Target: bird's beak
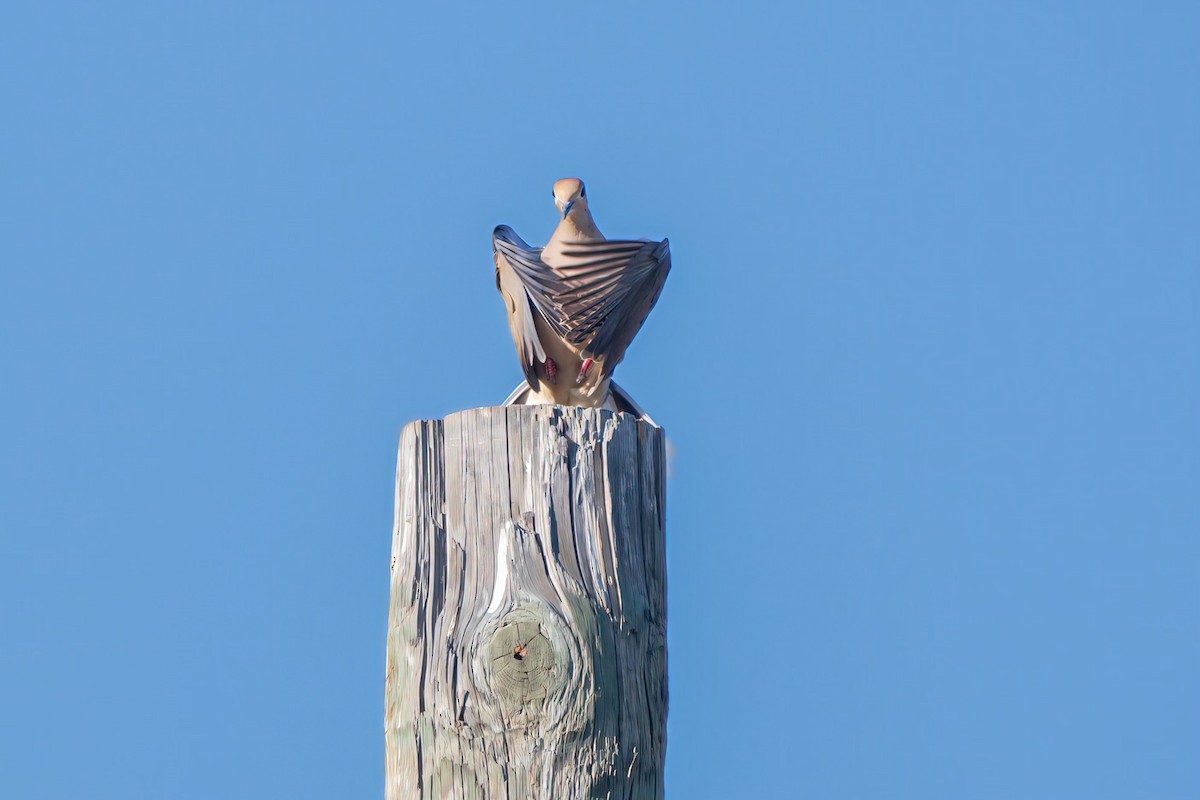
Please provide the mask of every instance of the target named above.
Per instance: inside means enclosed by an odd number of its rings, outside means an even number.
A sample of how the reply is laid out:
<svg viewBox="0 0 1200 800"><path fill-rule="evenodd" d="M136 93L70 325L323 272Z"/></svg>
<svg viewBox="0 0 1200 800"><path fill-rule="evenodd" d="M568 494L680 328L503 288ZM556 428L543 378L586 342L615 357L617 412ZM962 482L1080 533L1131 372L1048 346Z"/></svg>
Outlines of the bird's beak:
<svg viewBox="0 0 1200 800"><path fill-rule="evenodd" d="M569 201L562 206L562 215L564 219L566 218L576 201Z"/></svg>

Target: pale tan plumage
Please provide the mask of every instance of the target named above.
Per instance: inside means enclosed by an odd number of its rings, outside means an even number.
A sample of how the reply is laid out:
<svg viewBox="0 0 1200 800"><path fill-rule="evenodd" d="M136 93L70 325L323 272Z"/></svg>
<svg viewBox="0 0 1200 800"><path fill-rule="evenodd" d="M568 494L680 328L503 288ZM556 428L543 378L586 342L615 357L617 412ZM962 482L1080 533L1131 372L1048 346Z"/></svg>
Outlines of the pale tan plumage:
<svg viewBox="0 0 1200 800"><path fill-rule="evenodd" d="M657 299L671 266L668 241L606 240L592 219L583 182L572 177L555 182L553 196L562 217L545 248L532 248L506 226L498 226L493 233L497 286L505 301L509 324L534 402L595 407L607 404L611 375Z"/></svg>

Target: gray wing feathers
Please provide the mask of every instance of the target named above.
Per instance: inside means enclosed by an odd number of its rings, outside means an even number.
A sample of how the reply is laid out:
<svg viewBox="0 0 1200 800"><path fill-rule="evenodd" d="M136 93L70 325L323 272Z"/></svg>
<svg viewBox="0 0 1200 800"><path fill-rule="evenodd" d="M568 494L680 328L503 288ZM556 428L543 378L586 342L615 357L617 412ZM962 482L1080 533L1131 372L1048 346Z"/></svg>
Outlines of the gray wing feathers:
<svg viewBox="0 0 1200 800"><path fill-rule="evenodd" d="M530 303L559 336L602 364L606 373L612 372L657 300L670 269L669 242L610 240L567 244L551 265L542 260L542 249L529 247L508 225L495 228L493 243L497 258L498 284L502 261L523 287Z"/></svg>
<svg viewBox="0 0 1200 800"><path fill-rule="evenodd" d="M546 355L537 333L534 317L539 312L532 299L520 269L514 268L514 262L521 263L527 257L509 248L502 247L494 238L494 244L497 288L502 295L508 307L508 324L519 354L521 365L529 385L537 389L539 385L537 364L545 361ZM513 234L522 245L528 246Z"/></svg>
<svg viewBox="0 0 1200 800"><path fill-rule="evenodd" d="M621 359L659 297L671 265L668 240L657 242L601 242L564 248L564 256L579 260L563 272L573 272L583 280L575 292L569 293L565 311L572 323L569 337L572 342L584 347L586 354L603 362L606 372L610 372Z"/></svg>
<svg viewBox="0 0 1200 800"><path fill-rule="evenodd" d="M530 300L546 320L557 329L560 325L561 314L554 299L564 291L561 280L541 259L542 248L532 248L508 226L498 226L493 233L494 252L502 258L524 286Z"/></svg>

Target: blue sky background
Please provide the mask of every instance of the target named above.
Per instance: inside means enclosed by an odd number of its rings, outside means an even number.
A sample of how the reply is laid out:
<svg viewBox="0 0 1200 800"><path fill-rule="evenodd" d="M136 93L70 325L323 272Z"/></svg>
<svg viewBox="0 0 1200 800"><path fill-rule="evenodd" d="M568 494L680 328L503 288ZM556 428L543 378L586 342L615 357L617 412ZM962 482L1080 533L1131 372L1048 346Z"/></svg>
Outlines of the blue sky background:
<svg viewBox="0 0 1200 800"><path fill-rule="evenodd" d="M549 184L565 174L585 177L598 222L610 236L671 236L675 271L617 377L666 429L676 451L669 491L671 713L667 784L671 798L1200 798L1200 6L1187 2L785 3L267 4L243 2L4 3L0 16L0 790L7 799L381 798L384 641L395 442L404 422L501 401L521 377L490 266L490 228L503 221L540 243L555 225Z"/></svg>

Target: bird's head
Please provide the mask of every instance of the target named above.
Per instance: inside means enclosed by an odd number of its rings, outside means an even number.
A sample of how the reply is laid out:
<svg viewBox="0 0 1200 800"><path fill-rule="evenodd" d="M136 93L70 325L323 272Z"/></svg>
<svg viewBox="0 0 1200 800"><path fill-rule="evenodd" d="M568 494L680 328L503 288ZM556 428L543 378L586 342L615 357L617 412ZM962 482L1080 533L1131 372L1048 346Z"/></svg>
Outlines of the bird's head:
<svg viewBox="0 0 1200 800"><path fill-rule="evenodd" d="M577 178L565 178L557 181L553 187L553 196L555 204L564 219L574 209L586 210L587 206L586 192L583 182Z"/></svg>

